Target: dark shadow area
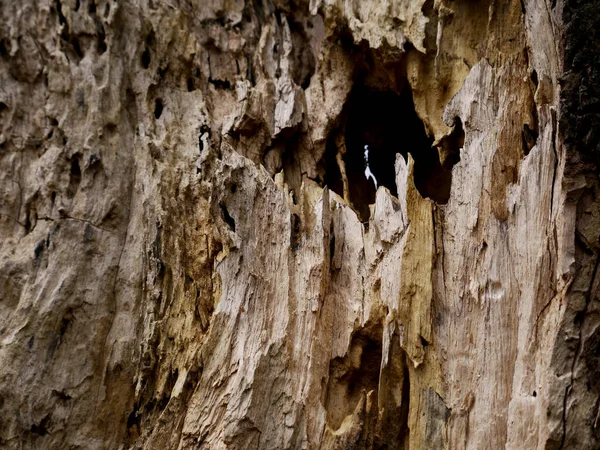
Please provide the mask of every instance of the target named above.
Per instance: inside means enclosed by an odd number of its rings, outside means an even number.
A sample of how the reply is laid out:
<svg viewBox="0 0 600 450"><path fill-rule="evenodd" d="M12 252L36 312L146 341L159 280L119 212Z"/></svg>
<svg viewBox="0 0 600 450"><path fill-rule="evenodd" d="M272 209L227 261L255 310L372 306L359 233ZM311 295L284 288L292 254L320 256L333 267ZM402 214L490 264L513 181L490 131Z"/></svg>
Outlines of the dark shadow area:
<svg viewBox="0 0 600 450"><path fill-rule="evenodd" d="M292 66L292 75L294 82L305 90L309 87L311 78L315 71L316 62L303 25L290 20L289 24L292 41L292 56L291 60Z"/></svg>
<svg viewBox="0 0 600 450"><path fill-rule="evenodd" d="M464 147L465 135L460 117L455 117L454 120L453 130L449 135L442 138L439 146L443 156L443 160L442 164L443 168L449 171L456 164L460 161L460 150Z"/></svg>
<svg viewBox="0 0 600 450"><path fill-rule="evenodd" d="M343 357L334 358L330 363L329 372L329 380L324 401L328 419L328 425L335 429L340 427L345 417L353 413L360 399L369 392L378 390L382 353L382 330L381 325L375 323L372 327L360 329L353 334L348 353Z"/></svg>
<svg viewBox="0 0 600 450"><path fill-rule="evenodd" d="M152 30L148 35L145 40L146 43L146 47L144 51L141 56L141 64L144 69L148 69L150 65L151 61L150 47L154 44L155 38L154 33Z"/></svg>
<svg viewBox="0 0 600 450"><path fill-rule="evenodd" d="M381 449L403 449L408 448L409 432L408 423L410 404L410 386L409 369L407 363L408 358L401 346L400 336L395 332L390 342L390 349L387 364L381 368L381 380L379 384L379 394L380 402L378 406L381 412L377 429L374 448Z"/></svg>
<svg viewBox="0 0 600 450"><path fill-rule="evenodd" d="M341 174L336 159L337 149L335 139L335 134L331 133L328 137L326 146L326 150L321 161L319 171L322 175L323 184L329 187L329 189L343 197L343 184Z"/></svg>

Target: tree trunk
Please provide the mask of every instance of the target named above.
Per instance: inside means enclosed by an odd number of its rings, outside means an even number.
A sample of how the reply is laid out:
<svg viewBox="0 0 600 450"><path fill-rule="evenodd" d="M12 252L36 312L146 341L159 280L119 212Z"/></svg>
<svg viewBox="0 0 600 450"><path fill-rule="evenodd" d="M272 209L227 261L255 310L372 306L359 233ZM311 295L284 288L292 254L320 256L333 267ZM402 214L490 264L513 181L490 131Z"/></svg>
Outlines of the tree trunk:
<svg viewBox="0 0 600 450"><path fill-rule="evenodd" d="M0 447L8 449L600 449L600 186L598 176L600 157L600 3L571 0L343 0L0 0Z"/></svg>

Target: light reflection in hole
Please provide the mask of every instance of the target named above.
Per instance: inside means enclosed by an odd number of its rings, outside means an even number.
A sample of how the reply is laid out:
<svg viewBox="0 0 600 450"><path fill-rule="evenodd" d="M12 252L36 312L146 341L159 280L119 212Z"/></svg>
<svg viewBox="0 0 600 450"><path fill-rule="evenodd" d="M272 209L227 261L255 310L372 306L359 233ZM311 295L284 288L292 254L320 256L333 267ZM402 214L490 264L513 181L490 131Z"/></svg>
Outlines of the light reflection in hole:
<svg viewBox="0 0 600 450"><path fill-rule="evenodd" d="M372 172L369 165L369 146L365 144L364 149L364 156L366 167L365 172L365 176L367 180L372 179L375 187L376 191L378 187L378 184L375 176Z"/></svg>

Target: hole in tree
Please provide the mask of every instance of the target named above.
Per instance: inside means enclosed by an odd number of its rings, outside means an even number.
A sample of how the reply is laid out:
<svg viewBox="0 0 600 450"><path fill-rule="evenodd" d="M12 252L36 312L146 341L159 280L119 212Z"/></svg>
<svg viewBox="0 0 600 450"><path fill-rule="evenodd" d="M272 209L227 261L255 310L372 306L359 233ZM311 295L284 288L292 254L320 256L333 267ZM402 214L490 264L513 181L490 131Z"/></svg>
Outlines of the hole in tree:
<svg viewBox="0 0 600 450"><path fill-rule="evenodd" d="M163 104L161 100L157 98L155 101L154 115L156 119L159 119L161 116L164 108Z"/></svg>
<svg viewBox="0 0 600 450"><path fill-rule="evenodd" d="M97 50L100 55L106 52L107 48L105 31L103 26L99 26L101 27L98 27L97 40Z"/></svg>
<svg viewBox="0 0 600 450"><path fill-rule="evenodd" d="M50 419L49 415L46 415L41 421L39 424L33 424L30 429L31 433L41 436L44 436L48 434L48 430L50 423Z"/></svg>
<svg viewBox="0 0 600 450"><path fill-rule="evenodd" d="M151 59L149 50L147 47L142 54L141 58L141 62L144 69L146 69L149 67Z"/></svg>
<svg viewBox="0 0 600 450"><path fill-rule="evenodd" d="M228 211L226 205L222 203L218 206L220 206L222 217L225 222L226 222L233 232L235 232L236 228L235 221L231 216Z"/></svg>
<svg viewBox="0 0 600 450"><path fill-rule="evenodd" d="M67 194L71 199L75 195L78 189L82 179L82 175L80 165L80 160L81 156L78 152L72 156L70 163L70 175L69 184L67 190Z"/></svg>
<svg viewBox="0 0 600 450"><path fill-rule="evenodd" d="M368 220L369 214L369 205L375 202L376 185L387 187L393 195L397 195L394 166L396 153L402 152L403 142L412 136L403 136L398 132L399 124L405 119L406 113L402 98L393 92L385 91L377 91L365 86L358 86L351 93L344 137L346 148L344 159L348 181L348 191L351 202L358 211L363 220Z"/></svg>
<svg viewBox="0 0 600 450"><path fill-rule="evenodd" d="M210 77L209 77L208 81L218 89L229 89L231 88L231 84L228 80L224 80L214 79Z"/></svg>
<svg viewBox="0 0 600 450"><path fill-rule="evenodd" d="M155 37L154 32L152 29L148 35L147 35L145 40L146 46L144 51L141 56L141 63L143 68L147 69L149 66L151 61L150 48L154 43L155 41Z"/></svg>
<svg viewBox="0 0 600 450"><path fill-rule="evenodd" d="M132 426L138 425L139 427L140 420L139 413L138 415L139 408L138 404L135 404L133 409L129 415L127 421L127 427L128 429L134 427Z"/></svg>
<svg viewBox="0 0 600 450"><path fill-rule="evenodd" d="M533 70L531 74L531 79L534 84L534 85L537 89L538 85L538 78L537 71L535 70Z"/></svg>
<svg viewBox="0 0 600 450"><path fill-rule="evenodd" d="M324 174L323 178L326 185L343 197L343 183L340 170L336 158L339 144L336 144L336 133L344 133L345 153L343 158L348 182L348 192L350 201L359 214L362 221L367 221L370 214L369 205L374 203L377 186L386 186L392 195L397 196L397 188L395 182L395 166L396 154L400 153L406 160L411 153L415 162L414 171L414 181L417 189L423 197L429 198L438 203L445 203L449 200L452 167L460 158L459 151L465 141L460 119L456 118L454 130L444 141L445 150L443 163L437 149L432 146L434 140L428 136L423 123L416 113L410 87L406 81L399 93L389 90L381 90L356 82L342 113L342 126L329 137L323 161Z"/></svg>
<svg viewBox="0 0 600 450"><path fill-rule="evenodd" d="M201 154L204 149L204 143L202 139L205 134L209 137L210 137L210 130L207 125L202 125L200 129L200 133L198 139L199 151Z"/></svg>
<svg viewBox="0 0 600 450"><path fill-rule="evenodd" d="M7 45L6 45L4 40L0 40L0 56L6 58L8 55Z"/></svg>
<svg viewBox="0 0 600 450"><path fill-rule="evenodd" d="M202 141L202 134L200 134L198 140L199 147L199 151L201 154L204 148L204 145Z"/></svg>

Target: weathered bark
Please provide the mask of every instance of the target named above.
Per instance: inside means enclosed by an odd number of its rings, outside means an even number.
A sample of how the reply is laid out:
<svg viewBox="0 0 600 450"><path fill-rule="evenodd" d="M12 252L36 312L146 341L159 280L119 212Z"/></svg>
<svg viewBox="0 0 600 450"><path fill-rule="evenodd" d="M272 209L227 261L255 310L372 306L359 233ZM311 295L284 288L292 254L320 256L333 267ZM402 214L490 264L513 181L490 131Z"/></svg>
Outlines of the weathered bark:
<svg viewBox="0 0 600 450"><path fill-rule="evenodd" d="M600 190L597 167L600 161L600 36L600 4L571 0L370 0L171 0L1 0L0 5L0 444L2 448L274 449L289 448L591 449L600 447ZM365 178L365 145L378 188Z"/></svg>

